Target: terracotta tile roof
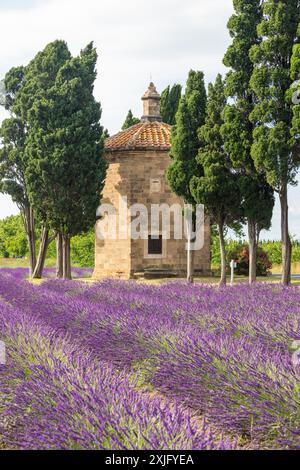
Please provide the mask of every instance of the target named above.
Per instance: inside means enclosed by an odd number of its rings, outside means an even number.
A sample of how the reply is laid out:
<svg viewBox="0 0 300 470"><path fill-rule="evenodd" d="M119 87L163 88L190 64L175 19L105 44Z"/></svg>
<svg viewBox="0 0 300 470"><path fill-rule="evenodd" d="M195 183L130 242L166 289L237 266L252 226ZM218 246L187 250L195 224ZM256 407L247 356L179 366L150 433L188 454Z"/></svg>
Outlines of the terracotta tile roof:
<svg viewBox="0 0 300 470"><path fill-rule="evenodd" d="M108 151L144 150L169 150L171 147L170 142L171 126L165 123L159 122L142 122L131 127L109 138L105 142L105 149Z"/></svg>

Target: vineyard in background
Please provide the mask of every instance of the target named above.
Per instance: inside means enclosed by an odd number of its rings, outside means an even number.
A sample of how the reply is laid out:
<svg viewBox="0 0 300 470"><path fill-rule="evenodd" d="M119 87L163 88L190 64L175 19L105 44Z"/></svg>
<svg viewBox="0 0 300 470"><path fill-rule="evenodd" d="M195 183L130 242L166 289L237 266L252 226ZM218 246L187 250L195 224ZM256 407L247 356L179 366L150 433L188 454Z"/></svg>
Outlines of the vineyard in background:
<svg viewBox="0 0 300 470"><path fill-rule="evenodd" d="M21 216L10 216L3 220L0 220L0 258L26 258L28 255L28 245L25 231L22 222ZM72 258L73 266L91 268L94 266L94 232L92 230L88 232L72 238L71 243ZM55 265L56 251L55 242L52 242L48 249L46 266L50 266ZM38 228L37 233L37 250L39 247L40 231Z"/></svg>
<svg viewBox="0 0 300 470"><path fill-rule="evenodd" d="M282 256L281 252L282 246L280 241L266 241L264 240L260 242L258 252L258 275L265 275L268 271L279 272L282 261ZM243 240L228 239L226 242L226 249L227 261L229 265L231 259L236 259L240 265L242 259L242 271L246 271L244 264L247 259L248 244ZM212 266L214 269L218 269L220 265L220 253L218 236L212 236ZM292 241L293 247L292 258L293 270L297 269L297 265L300 264L300 243L297 241ZM246 272L240 272L240 274L246 274Z"/></svg>
<svg viewBox="0 0 300 470"><path fill-rule="evenodd" d="M0 221L0 258L25 258L28 254L28 248L26 236L20 216L12 216ZM94 232L92 230L87 233L71 238L72 261L74 266L90 268L94 267ZM274 272L280 271L281 259L281 241L261 241L258 253L258 275L265 275L271 270ZM247 262L248 252L248 244L243 240L228 239L226 242L226 250L228 265L231 259L236 259L238 262L238 274L247 274L248 268ZM211 243L212 263L213 269L218 270L220 265L220 258L219 239L214 230ZM293 249L292 262L296 270L298 262L300 272L300 243L294 240ZM54 241L49 247L47 256L48 260L46 265L50 266L55 265L56 249ZM39 231L37 234L37 240L39 240Z"/></svg>

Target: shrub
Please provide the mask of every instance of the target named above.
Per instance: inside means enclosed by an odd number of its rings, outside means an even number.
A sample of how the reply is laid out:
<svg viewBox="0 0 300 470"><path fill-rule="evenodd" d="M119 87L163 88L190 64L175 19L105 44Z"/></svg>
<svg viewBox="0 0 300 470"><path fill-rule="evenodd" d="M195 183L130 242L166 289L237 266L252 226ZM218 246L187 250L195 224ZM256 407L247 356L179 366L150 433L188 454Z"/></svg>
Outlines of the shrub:
<svg viewBox="0 0 300 470"><path fill-rule="evenodd" d="M79 236L76 236L71 239L71 251L72 263L80 267L93 268L95 260L95 239L94 230L90 230L90 231L86 233Z"/></svg>
<svg viewBox="0 0 300 470"><path fill-rule="evenodd" d="M6 258L15 257L26 257L28 254L28 246L27 239L22 220L20 215L8 217L0 221L0 257ZM92 268L94 265L94 231L93 229L88 232L74 237L71 240L71 252L72 264L79 267ZM56 259L56 244L54 240L49 246L47 252L47 259L51 261ZM38 253L40 243L40 237L41 229L38 223L36 229L36 249Z"/></svg>
<svg viewBox="0 0 300 470"><path fill-rule="evenodd" d="M235 259L237 263L237 267L236 272L239 275L247 275L249 272L249 248L248 244L244 244L241 246L237 245L235 249L228 252L228 257L231 259ZM270 271L272 267L272 263L269 258L268 254L261 248L263 247L258 247L257 260L257 270L256 272L258 276L267 276Z"/></svg>
<svg viewBox="0 0 300 470"><path fill-rule="evenodd" d="M268 255L270 260L271 260L272 264L281 265L282 261L282 246L280 241L263 241L261 244L264 250ZM300 262L300 243L297 241L293 241L292 244L292 261L293 263Z"/></svg>
<svg viewBox="0 0 300 470"><path fill-rule="evenodd" d="M22 257L26 256L28 251L27 244L27 239L25 231L22 222L21 216L10 216L3 220L0 220L0 257L8 258L9 257Z"/></svg>

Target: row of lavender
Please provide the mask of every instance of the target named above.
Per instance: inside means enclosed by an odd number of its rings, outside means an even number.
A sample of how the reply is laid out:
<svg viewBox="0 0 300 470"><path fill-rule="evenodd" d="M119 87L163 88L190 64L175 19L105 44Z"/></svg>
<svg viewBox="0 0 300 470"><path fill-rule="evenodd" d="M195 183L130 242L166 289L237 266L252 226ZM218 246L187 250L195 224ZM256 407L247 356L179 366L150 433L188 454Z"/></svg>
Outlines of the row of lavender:
<svg viewBox="0 0 300 470"><path fill-rule="evenodd" d="M109 363L119 370L135 371L140 386L157 389L171 399L175 398L198 415L204 414L214 426L241 438L241 443L250 441L252 446L278 448L300 448L299 370L292 364L290 346L293 340L300 337L300 293L298 289L262 285L251 288L244 286L221 290L207 287L191 286L175 283L158 287L107 281L90 286L72 282L59 282L50 280L38 288L23 282L16 284L12 276L8 274L1 279L0 294L16 308L20 308L29 315L33 312L36 317L61 333L66 334L77 344L90 350L93 358Z"/></svg>
<svg viewBox="0 0 300 470"><path fill-rule="evenodd" d="M6 273L7 274L11 275L16 279L26 279L29 275L29 269L21 267L23 268L0 268L2 274ZM80 268L72 267L72 277L76 279L79 278L89 278L92 276L93 270L89 268ZM48 278L56 278L56 272L55 268L44 268L43 273L43 277L47 279Z"/></svg>
<svg viewBox="0 0 300 470"><path fill-rule="evenodd" d="M204 421L195 423L189 413L182 411L177 402L150 396L138 392L135 378L125 373L116 373L111 366L103 362L95 361L93 351L69 335L64 334L59 327L47 325L40 314L29 312L27 304L23 310L0 300L0 339L5 342L7 350L7 363L0 366L0 444L8 448L35 449L201 449L233 449L234 445L220 438L215 439ZM16 299L12 281L7 275L0 274L0 285L6 287L6 300L11 296L12 304ZM28 288L29 297L33 292ZM21 285L25 292L27 286Z"/></svg>

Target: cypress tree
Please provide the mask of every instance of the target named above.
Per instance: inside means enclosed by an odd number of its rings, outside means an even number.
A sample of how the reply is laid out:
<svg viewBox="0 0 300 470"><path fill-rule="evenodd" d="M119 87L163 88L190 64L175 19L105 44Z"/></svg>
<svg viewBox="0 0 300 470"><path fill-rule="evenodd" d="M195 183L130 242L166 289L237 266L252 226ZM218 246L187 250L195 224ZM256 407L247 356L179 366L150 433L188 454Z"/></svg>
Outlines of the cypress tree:
<svg viewBox="0 0 300 470"><path fill-rule="evenodd" d="M181 98L176 116L176 122L172 129L171 136L171 157L172 161L168 169L167 175L170 186L173 191L187 202L193 204L194 200L191 194L189 185L191 178L201 170L196 160L199 147L198 129L205 123L206 103L207 99L203 72L191 70L188 77L185 94Z"/></svg>
<svg viewBox="0 0 300 470"><path fill-rule="evenodd" d="M133 114L131 110L129 110L124 123L122 126L122 130L125 130L132 126L137 124L140 123L140 119L137 118L133 116Z"/></svg>
<svg viewBox="0 0 300 470"><path fill-rule="evenodd" d="M300 164L300 152L298 139L293 136L293 111L289 93L293 79L291 75L291 62L294 45L299 42L300 3L296 0L264 0L263 5L263 18L258 26L259 44L253 45L250 52L250 56L254 65L254 69L251 80L251 86L258 99L251 114L251 119L255 127L253 135L254 139L251 152L257 169L265 172L269 183L279 196L281 207L281 228L283 269L282 282L285 286L290 283L291 271L291 255L292 247L289 233L288 212L288 186L295 183L296 174Z"/></svg>
<svg viewBox="0 0 300 470"><path fill-rule="evenodd" d="M101 109L100 104L96 102L93 93L96 70L97 54L92 44L89 44L78 57L68 59L58 68L53 87L45 94L35 98L30 113L30 128L27 148L28 164L26 174L26 179L30 192L30 198L41 219L46 220L50 228L61 235L63 266L63 278L71 278L70 243L71 237L89 230L95 224L96 212L105 175L106 165L102 157L103 146L102 129L100 125Z"/></svg>
<svg viewBox="0 0 300 470"><path fill-rule="evenodd" d="M240 190L242 195L244 215L248 223L249 249L249 281L251 285L256 279L256 264L259 235L262 229L269 229L271 221L274 204L273 190L267 182L263 171L256 169L251 154L251 147L253 143L253 133L254 127L250 119L250 115L257 101L254 93L250 86L250 82L253 71L253 64L250 59L249 54L251 47L259 43L257 32L257 27L262 19L261 0L234 0L235 13L228 22L228 29L233 40L224 57L224 64L231 69L226 78L226 96L231 98L232 104L226 106L223 115L224 123L222 127L225 149L235 169L239 175Z"/></svg>
<svg viewBox="0 0 300 470"><path fill-rule="evenodd" d="M26 133L27 123L15 109L14 106L16 100L16 96L22 85L25 72L25 68L21 66L13 68L6 74L5 78L1 83L1 89L0 104L6 108L12 116L1 123L0 134L1 145L0 154L0 191L9 195L19 208L22 218L28 241L29 261L30 275L33 275L37 263L36 252L35 219L32 207L29 200L25 179L26 160L25 159Z"/></svg>
<svg viewBox="0 0 300 470"><path fill-rule="evenodd" d="M292 108L293 113L292 126L291 130L292 138L296 140L299 145L300 137L300 77L300 44L295 44L293 48L293 52L291 60L291 75L292 85L288 95L292 104L293 110Z"/></svg>
<svg viewBox="0 0 300 470"><path fill-rule="evenodd" d="M161 95L161 114L163 122L173 125L175 124L175 117L178 109L182 91L182 86L179 84L174 84L170 89L170 85L164 90Z"/></svg>
<svg viewBox="0 0 300 470"><path fill-rule="evenodd" d="M33 60L25 67L20 67L12 69L7 75L5 80L6 84L7 94L6 102L11 112L23 123L26 136L24 150L22 158L26 190L32 213L37 216L42 227L39 255L36 261L32 275L35 279L41 277L48 246L52 240L49 236L49 225L46 214L41 215L34 206L32 198L30 195L31 190L26 177L29 163L28 142L32 124L32 112L36 100L46 99L50 92L54 84L58 72L61 67L71 56L65 41L55 41L46 47L43 51L39 52ZM31 231L34 232L34 222ZM33 216L30 218L34 221Z"/></svg>
<svg viewBox="0 0 300 470"><path fill-rule="evenodd" d="M176 121L171 133L171 157L172 161L167 171L167 179L172 190L186 202L195 206L195 200L190 190L190 182L193 176L201 174L202 170L196 159L199 147L198 129L205 123L206 101L207 99L203 72L191 70L188 77L185 94L181 97L178 110L176 114ZM193 282L193 254L188 249L187 277L189 282Z"/></svg>
<svg viewBox="0 0 300 470"><path fill-rule="evenodd" d="M225 151L221 130L223 123L222 115L226 103L226 99L224 89L224 84L221 75L218 75L214 85L209 83L206 121L199 131L200 147L197 159L198 164L204 169L204 176L193 176L190 183L191 193L196 202L204 204L205 207L211 218L212 222L216 224L218 228L220 242L221 262L221 274L220 285L226 285L226 267L225 234L226 228L230 226L241 219L241 199L238 176L232 169L232 164L228 155Z"/></svg>

